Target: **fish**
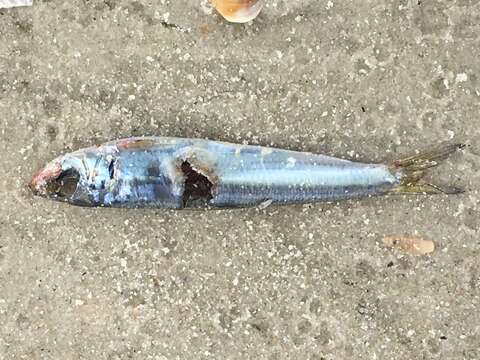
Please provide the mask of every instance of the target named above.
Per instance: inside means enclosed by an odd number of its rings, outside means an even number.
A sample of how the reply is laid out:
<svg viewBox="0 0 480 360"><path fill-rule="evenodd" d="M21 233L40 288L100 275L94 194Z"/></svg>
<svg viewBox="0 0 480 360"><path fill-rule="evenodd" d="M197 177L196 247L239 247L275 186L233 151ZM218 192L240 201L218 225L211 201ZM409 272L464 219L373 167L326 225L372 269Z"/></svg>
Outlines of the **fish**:
<svg viewBox="0 0 480 360"><path fill-rule="evenodd" d="M330 202L393 194L457 194L463 192L461 188L431 184L423 180L426 170L435 166L460 149L464 148L464 144L442 144L424 152L385 164L361 163L318 154L251 145L242 145L210 140L166 137L135 137L108 142L62 155L50 162L34 176L29 185L34 194L78 206L105 207L191 209L196 208L219 209L321 202Z"/></svg>
<svg viewBox="0 0 480 360"><path fill-rule="evenodd" d="M228 21L234 23L245 23L250 21L254 19L258 16L261 11L263 7L263 0L211 0L212 4L219 13Z"/></svg>

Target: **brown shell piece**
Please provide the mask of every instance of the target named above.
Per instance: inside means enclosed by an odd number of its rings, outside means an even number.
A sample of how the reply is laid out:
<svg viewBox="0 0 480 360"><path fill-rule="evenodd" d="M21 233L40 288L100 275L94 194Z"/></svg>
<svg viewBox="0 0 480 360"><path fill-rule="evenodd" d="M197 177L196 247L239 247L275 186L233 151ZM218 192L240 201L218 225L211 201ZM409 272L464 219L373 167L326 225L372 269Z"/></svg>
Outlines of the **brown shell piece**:
<svg viewBox="0 0 480 360"><path fill-rule="evenodd" d="M399 235L397 236L384 236L383 242L386 246L391 247L409 254L416 255L424 255L432 253L435 249L435 245L433 241L425 238L413 236L405 236Z"/></svg>
<svg viewBox="0 0 480 360"><path fill-rule="evenodd" d="M263 6L263 0L210 0L212 4L221 15L227 20L234 23L245 23L252 20L256 18L260 12Z"/></svg>

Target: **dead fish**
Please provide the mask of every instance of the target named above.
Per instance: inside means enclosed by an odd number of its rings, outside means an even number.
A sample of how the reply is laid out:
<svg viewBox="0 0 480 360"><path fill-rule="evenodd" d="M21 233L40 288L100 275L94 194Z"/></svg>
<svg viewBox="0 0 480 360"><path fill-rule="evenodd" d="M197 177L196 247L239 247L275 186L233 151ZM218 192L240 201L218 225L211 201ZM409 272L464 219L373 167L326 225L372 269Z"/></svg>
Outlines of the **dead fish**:
<svg viewBox="0 0 480 360"><path fill-rule="evenodd" d="M414 236L385 236L383 240L384 244L389 247L395 248L404 252L414 255L425 255L433 252L435 248L434 241L420 237Z"/></svg>
<svg viewBox="0 0 480 360"><path fill-rule="evenodd" d="M259 14L263 6L263 0L211 0L212 4L219 13L228 21L235 23L245 23L250 21L256 18Z"/></svg>
<svg viewBox="0 0 480 360"><path fill-rule="evenodd" d="M31 6L33 2L33 0L0 0L0 8L9 8L25 6Z"/></svg>
<svg viewBox="0 0 480 360"><path fill-rule="evenodd" d="M85 206L170 208L177 209L202 207L213 208L228 208L258 206L262 204L291 204L341 200L391 194L455 194L463 191L454 187L442 187L428 183L422 180L426 170L437 165L464 145L454 144L442 145L430 151L386 164L364 164L322 155L256 146L251 146L197 139L154 137L142 137L114 141L61 156L51 162L32 179L30 187L35 194L76 205Z"/></svg>

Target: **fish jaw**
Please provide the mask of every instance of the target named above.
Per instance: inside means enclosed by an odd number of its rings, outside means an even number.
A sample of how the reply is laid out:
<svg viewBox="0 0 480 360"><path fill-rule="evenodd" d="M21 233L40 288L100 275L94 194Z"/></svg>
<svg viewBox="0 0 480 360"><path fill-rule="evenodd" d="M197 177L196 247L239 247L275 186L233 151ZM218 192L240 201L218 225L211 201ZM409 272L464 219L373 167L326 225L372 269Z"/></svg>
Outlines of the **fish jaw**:
<svg viewBox="0 0 480 360"><path fill-rule="evenodd" d="M31 180L28 185L34 195L45 197L49 197L49 184L60 176L62 171L62 166L60 161L54 160L42 169L35 174Z"/></svg>

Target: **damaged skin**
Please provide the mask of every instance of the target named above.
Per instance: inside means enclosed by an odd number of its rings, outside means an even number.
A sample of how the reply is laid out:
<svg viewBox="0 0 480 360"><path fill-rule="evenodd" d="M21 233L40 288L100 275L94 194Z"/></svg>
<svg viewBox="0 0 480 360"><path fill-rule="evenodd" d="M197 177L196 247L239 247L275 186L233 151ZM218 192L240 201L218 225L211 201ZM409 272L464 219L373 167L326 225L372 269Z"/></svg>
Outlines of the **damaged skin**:
<svg viewBox="0 0 480 360"><path fill-rule="evenodd" d="M191 206L200 205L207 203L213 198L213 184L208 177L202 174L191 166L191 165L188 161L184 161L181 165L181 170L185 178L184 190L183 195L183 207Z"/></svg>
<svg viewBox="0 0 480 360"><path fill-rule="evenodd" d="M145 150L153 147L155 144L152 140L148 139L124 139L117 142L117 148L121 150Z"/></svg>
<svg viewBox="0 0 480 360"><path fill-rule="evenodd" d="M73 169L68 170L64 171L56 178L48 182L46 188L48 192L60 198L67 198L73 195L77 189L77 185L80 179L78 172Z"/></svg>

